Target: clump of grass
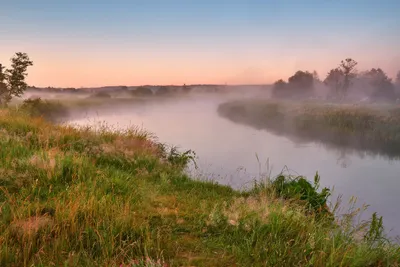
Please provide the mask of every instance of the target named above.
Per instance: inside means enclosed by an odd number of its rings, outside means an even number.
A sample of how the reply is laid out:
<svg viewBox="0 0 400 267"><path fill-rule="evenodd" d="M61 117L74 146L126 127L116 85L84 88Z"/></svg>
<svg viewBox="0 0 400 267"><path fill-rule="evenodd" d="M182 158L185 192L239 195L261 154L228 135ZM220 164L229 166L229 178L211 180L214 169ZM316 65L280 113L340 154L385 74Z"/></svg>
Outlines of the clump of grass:
<svg viewBox="0 0 400 267"><path fill-rule="evenodd" d="M311 184L305 177L299 176L293 178L289 176L281 175L277 176L272 183L272 186L275 190L277 196L282 197L286 199L293 199L297 198L300 200L305 202L305 206L310 210L318 214L321 213L330 213L327 204L328 197L330 196L330 192L329 188L324 188L319 192L318 192L320 184L320 177L317 172L314 178L314 184Z"/></svg>
<svg viewBox="0 0 400 267"><path fill-rule="evenodd" d="M180 153L175 149L163 149L151 135L137 129L116 132L103 126L93 129L89 127L77 128L51 124L43 119L8 110L0 110L0 223L0 266L223 266L398 266L400 262L400 251L398 246L385 239L380 218L376 216L368 223L363 224L363 234L360 239L343 223L332 222L331 218L317 209L324 204L325 193L304 181L278 178L252 190L240 192L226 186L191 179L184 172L184 165L193 160L190 152Z"/></svg>

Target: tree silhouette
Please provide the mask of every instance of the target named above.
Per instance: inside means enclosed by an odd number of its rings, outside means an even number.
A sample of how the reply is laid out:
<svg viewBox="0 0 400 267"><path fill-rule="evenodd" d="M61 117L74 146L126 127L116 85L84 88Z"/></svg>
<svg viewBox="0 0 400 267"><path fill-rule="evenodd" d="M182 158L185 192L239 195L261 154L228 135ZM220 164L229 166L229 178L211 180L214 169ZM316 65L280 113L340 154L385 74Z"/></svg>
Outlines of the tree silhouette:
<svg viewBox="0 0 400 267"><path fill-rule="evenodd" d="M33 65L33 62L31 61L26 53L18 52L11 59L11 69L6 69L5 71L0 63L0 104L7 104L11 100L13 96L20 97L24 93L28 86L25 81L26 76L28 75L26 71L28 67Z"/></svg>
<svg viewBox="0 0 400 267"><path fill-rule="evenodd" d="M371 87L373 88L373 91L371 97L376 99L380 99L389 100L394 99L395 95L395 90L394 85L393 85L391 80L382 69L378 68L376 69L374 68L364 74L363 76Z"/></svg>
<svg viewBox="0 0 400 267"><path fill-rule="evenodd" d="M324 84L331 88L331 92L333 92L335 96L342 100L346 97L349 88L350 88L352 80L356 77L356 71L355 67L358 63L354 60L350 58L346 58L348 59L342 60L338 68L333 69L328 72L327 76L324 81Z"/></svg>
<svg viewBox="0 0 400 267"><path fill-rule="evenodd" d="M314 79L313 74L307 71L297 71L294 75L289 78L287 83L281 79L274 83L272 90L272 96L280 98L292 97L307 97L313 95L314 83Z"/></svg>
<svg viewBox="0 0 400 267"><path fill-rule="evenodd" d="M343 86L344 78L344 74L342 70L338 68L334 69L333 69L328 72L327 76L323 82L325 85L329 87L331 91L331 95L338 96L340 96L341 89Z"/></svg>
<svg viewBox="0 0 400 267"><path fill-rule="evenodd" d="M351 85L351 81L356 75L355 71L356 71L355 67L358 63L354 60L350 58L348 58L346 59L341 61L341 63L339 67L342 71L344 76L344 79L342 87L342 97L343 99L346 95L348 90Z"/></svg>
<svg viewBox="0 0 400 267"><path fill-rule="evenodd" d="M278 98L284 97L288 94L287 89L287 83L281 79L277 81L276 81L273 86L272 89L272 96Z"/></svg>
<svg viewBox="0 0 400 267"><path fill-rule="evenodd" d="M153 94L152 90L144 86L142 86L138 87L135 91L134 89L132 92L133 95L142 96L148 96L153 95Z"/></svg>

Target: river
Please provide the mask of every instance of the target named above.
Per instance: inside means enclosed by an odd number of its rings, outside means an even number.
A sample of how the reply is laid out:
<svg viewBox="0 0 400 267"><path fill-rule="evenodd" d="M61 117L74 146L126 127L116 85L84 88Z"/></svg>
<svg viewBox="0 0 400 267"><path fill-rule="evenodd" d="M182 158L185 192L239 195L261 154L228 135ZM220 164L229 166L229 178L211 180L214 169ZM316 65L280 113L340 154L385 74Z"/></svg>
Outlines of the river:
<svg viewBox="0 0 400 267"><path fill-rule="evenodd" d="M280 136L275 135L265 130L259 130L246 126L240 125L218 116L217 111L218 104L227 100L224 98L198 97L159 101L152 101L143 105L120 106L105 110L94 110L87 114L85 118L73 119L69 123L76 125L94 125L103 122L118 128L125 128L136 125L145 129L155 134L161 142L177 146L182 150L194 149L198 157L197 161L198 171L193 170L192 175L199 178L212 179L239 189L250 185L256 179L261 179L268 173L275 175L284 170L288 173L304 175L312 180L317 170L321 177L321 186L327 186L334 189L331 200L334 201L341 193L344 207L351 196L356 196L358 205L366 203L370 205L365 216L369 216L374 211L383 216L386 230L392 236L400 234L400 213L397 205L400 201L400 195L398 191L400 187L400 165L398 161L391 160L386 157L344 150L322 144L310 142L301 144Z"/></svg>

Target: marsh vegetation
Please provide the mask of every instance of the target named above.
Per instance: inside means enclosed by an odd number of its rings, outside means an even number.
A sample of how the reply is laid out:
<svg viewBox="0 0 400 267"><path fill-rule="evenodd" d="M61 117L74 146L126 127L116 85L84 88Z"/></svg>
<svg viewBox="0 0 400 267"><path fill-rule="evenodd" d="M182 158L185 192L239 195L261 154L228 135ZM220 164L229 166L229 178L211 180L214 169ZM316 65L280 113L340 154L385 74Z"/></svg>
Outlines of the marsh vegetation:
<svg viewBox="0 0 400 267"><path fill-rule="evenodd" d="M246 191L240 191L210 182L193 180L182 171L191 158L189 153L177 153L158 143L145 132L130 128L125 131L84 129L52 125L41 119L10 110L1 110L0 116L1 138L1 192L0 257L1 265L10 266L53 265L76 266L140 266L145 263L154 266L180 266L184 265L213 266L241 265L262 266L291 265L336 266L338 262L346 266L356 266L395 265L399 263L399 248L385 239L379 217L375 215L367 222L355 225L352 221L358 213L350 210L348 215L336 216L334 220L330 215L337 211L333 206L328 212L325 208L329 190L318 188L319 177L315 176L315 187L302 177L290 177L280 176L275 180L265 180Z"/></svg>

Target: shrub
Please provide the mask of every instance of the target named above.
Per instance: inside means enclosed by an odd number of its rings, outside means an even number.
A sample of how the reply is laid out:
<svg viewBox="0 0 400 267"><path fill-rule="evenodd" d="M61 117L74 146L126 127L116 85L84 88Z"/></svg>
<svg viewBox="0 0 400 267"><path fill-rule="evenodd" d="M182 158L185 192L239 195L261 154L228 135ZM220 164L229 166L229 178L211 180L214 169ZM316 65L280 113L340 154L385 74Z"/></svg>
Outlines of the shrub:
<svg viewBox="0 0 400 267"><path fill-rule="evenodd" d="M306 202L306 206L312 211L318 213L329 213L326 202L330 194L329 188L323 188L321 192L318 192L319 186L320 176L316 173L313 186L309 181L307 181L304 177L300 176L293 178L289 176L279 175L272 183L273 187L275 190L278 196L288 199L297 198L301 200Z"/></svg>
<svg viewBox="0 0 400 267"><path fill-rule="evenodd" d="M27 113L28 115L33 116L43 117L48 120L53 121L59 118L65 117L68 115L68 111L66 107L59 103L56 103L45 100L44 101L40 98L30 98L26 100L25 99L22 105L20 106L20 110Z"/></svg>

